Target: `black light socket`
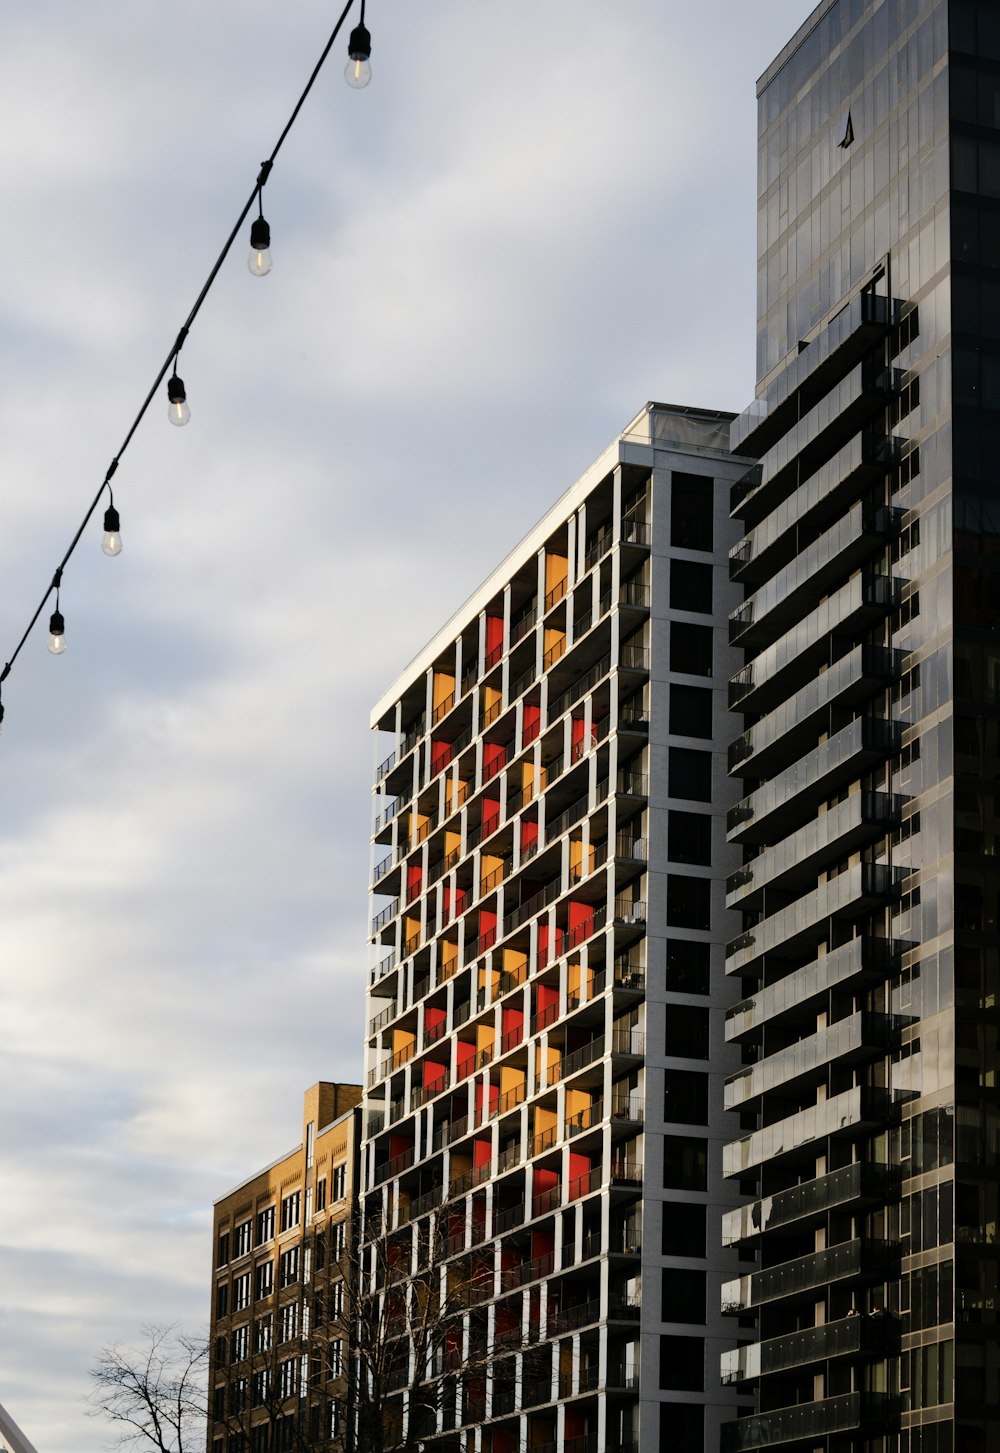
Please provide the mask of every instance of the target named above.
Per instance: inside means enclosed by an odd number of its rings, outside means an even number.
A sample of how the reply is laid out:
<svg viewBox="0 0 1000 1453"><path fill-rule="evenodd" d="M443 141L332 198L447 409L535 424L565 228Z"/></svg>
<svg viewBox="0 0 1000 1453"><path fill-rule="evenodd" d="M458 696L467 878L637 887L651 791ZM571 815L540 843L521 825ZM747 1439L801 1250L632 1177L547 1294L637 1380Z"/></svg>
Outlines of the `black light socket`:
<svg viewBox="0 0 1000 1453"><path fill-rule="evenodd" d="M259 216L253 221L250 237L250 245L253 250L262 251L270 248L270 228L264 216Z"/></svg>
<svg viewBox="0 0 1000 1453"><path fill-rule="evenodd" d="M350 36L348 50L351 60L370 60L371 48L371 38L369 30L361 23L353 29Z"/></svg>
<svg viewBox="0 0 1000 1453"><path fill-rule="evenodd" d="M175 372L168 382L168 399L170 403L180 403L186 401L186 393L183 381Z"/></svg>

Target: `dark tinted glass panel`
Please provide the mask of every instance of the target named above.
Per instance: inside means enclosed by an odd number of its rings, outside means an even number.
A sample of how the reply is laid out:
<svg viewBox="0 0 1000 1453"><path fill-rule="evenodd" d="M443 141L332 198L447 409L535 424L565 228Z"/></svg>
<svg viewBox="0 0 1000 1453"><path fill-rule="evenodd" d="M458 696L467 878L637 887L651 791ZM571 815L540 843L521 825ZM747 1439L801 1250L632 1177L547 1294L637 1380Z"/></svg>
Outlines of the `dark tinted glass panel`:
<svg viewBox="0 0 1000 1453"><path fill-rule="evenodd" d="M671 797L707 802L712 799L712 754L707 751L677 747L670 747L668 757L668 792Z"/></svg>
<svg viewBox="0 0 1000 1453"><path fill-rule="evenodd" d="M662 1390L701 1391L704 1387L704 1344L702 1338L679 1336L660 1336L660 1386Z"/></svg>
<svg viewBox="0 0 1000 1453"><path fill-rule="evenodd" d="M713 547L713 481L706 477L673 472L672 477L671 514L671 544L675 547L697 550L711 551Z"/></svg>
<svg viewBox="0 0 1000 1453"><path fill-rule="evenodd" d="M704 1192L707 1188L707 1144L704 1139L668 1135L663 1137L663 1184L665 1189L675 1189Z"/></svg>
<svg viewBox="0 0 1000 1453"><path fill-rule="evenodd" d="M712 656L713 632L711 627L681 622L672 622L670 628L670 670L680 673L710 677L713 669Z"/></svg>
<svg viewBox="0 0 1000 1453"><path fill-rule="evenodd" d="M669 873L667 893L667 922L672 926L700 930L708 930L710 926L710 880L692 878Z"/></svg>
<svg viewBox="0 0 1000 1453"><path fill-rule="evenodd" d="M668 855L671 861L711 866L711 832L712 818L709 814L670 810L668 818Z"/></svg>
<svg viewBox="0 0 1000 1453"><path fill-rule="evenodd" d="M662 1403L660 1407L660 1436L659 1445L660 1453L704 1453L705 1444L704 1423L704 1406L697 1403Z"/></svg>
<svg viewBox="0 0 1000 1453"><path fill-rule="evenodd" d="M706 1276L705 1271L671 1268L662 1272L661 1318L664 1322L705 1323L706 1291Z"/></svg>
<svg viewBox="0 0 1000 1453"><path fill-rule="evenodd" d="M712 738L712 692L710 688L674 685L670 689L670 708L669 727L671 734L707 738Z"/></svg>
<svg viewBox="0 0 1000 1453"><path fill-rule="evenodd" d="M701 1204L678 1202L664 1202L662 1212L662 1254L666 1256L704 1256L706 1249L706 1207Z"/></svg>
<svg viewBox="0 0 1000 1453"><path fill-rule="evenodd" d="M689 561L673 560L670 566L670 591L669 602L672 609L708 614L712 613L712 566Z"/></svg>
<svg viewBox="0 0 1000 1453"><path fill-rule="evenodd" d="M708 1117L708 1075L699 1072L668 1069L664 1073L664 1121L683 1124L707 1125Z"/></svg>
<svg viewBox="0 0 1000 1453"><path fill-rule="evenodd" d="M665 1019L663 1049L667 1057L674 1057L707 1059L709 1054L709 1010L690 1006L667 1004L664 1010Z"/></svg>
<svg viewBox="0 0 1000 1453"><path fill-rule="evenodd" d="M666 948L666 988L674 993L695 994L708 994L710 986L710 946L706 943L699 943L686 940L668 940Z"/></svg>

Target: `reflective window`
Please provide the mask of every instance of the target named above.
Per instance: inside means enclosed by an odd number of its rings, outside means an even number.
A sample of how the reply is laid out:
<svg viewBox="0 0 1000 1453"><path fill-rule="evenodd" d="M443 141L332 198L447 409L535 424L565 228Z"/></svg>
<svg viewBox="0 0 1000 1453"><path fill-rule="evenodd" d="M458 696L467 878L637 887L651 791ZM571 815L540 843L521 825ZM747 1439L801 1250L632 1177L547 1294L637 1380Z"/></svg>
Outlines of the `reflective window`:
<svg viewBox="0 0 1000 1453"><path fill-rule="evenodd" d="M671 477L671 546L695 550L711 551L713 546L714 482L711 478L674 471Z"/></svg>
<svg viewBox="0 0 1000 1453"><path fill-rule="evenodd" d="M704 1372L705 1352L704 1340L699 1337L675 1336L660 1336L660 1388L664 1390L689 1391L703 1391L705 1382Z"/></svg>
<svg viewBox="0 0 1000 1453"><path fill-rule="evenodd" d="M701 1270L670 1268L663 1270L661 1278L661 1321L668 1322L703 1324L705 1320L706 1304L706 1273Z"/></svg>
<svg viewBox="0 0 1000 1453"><path fill-rule="evenodd" d="M713 569L711 565L677 559L671 561L670 570L669 603L672 609L711 614L713 607Z"/></svg>
<svg viewBox="0 0 1000 1453"><path fill-rule="evenodd" d="M672 734L710 739L712 735L712 708L713 694L711 688L671 685L669 692L669 729Z"/></svg>
<svg viewBox="0 0 1000 1453"><path fill-rule="evenodd" d="M693 1191L705 1191L707 1187L707 1144L704 1139L667 1135L663 1139L663 1184L665 1189L677 1189Z"/></svg>

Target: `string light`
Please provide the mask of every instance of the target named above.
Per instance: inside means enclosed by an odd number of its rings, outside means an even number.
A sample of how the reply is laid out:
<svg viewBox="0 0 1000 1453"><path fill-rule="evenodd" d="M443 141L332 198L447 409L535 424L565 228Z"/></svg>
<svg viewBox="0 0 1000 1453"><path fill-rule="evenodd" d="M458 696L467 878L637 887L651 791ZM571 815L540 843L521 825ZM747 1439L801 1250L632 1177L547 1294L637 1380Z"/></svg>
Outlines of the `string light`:
<svg viewBox="0 0 1000 1453"><path fill-rule="evenodd" d="M260 271L251 264L251 270L261 276L270 270L269 244L271 231L263 217L261 195L275 161L320 73L353 7L354 0L347 1L268 159L262 163L254 186L167 356L160 368L107 471L52 579L13 652L0 671L0 686L6 680L51 596L55 591L55 609L50 617L48 649L55 655L65 652L65 622L59 607L59 588L63 572L107 489L110 501L104 515L103 551L111 556L121 551L120 521L111 496L110 481L168 373L170 377L167 386L171 421L179 425L187 424L190 414L183 383L177 374L177 361L191 328L254 204L258 203L259 215L251 228L251 245L267 257L267 266ZM352 41L363 32L367 49L359 61L366 63L370 48L370 38L364 27L364 0L361 0L361 24L352 34ZM0 724L3 720L3 707L0 703Z"/></svg>
<svg viewBox="0 0 1000 1453"><path fill-rule="evenodd" d="M272 260L270 250L270 228L263 215L262 206L262 193L258 192L260 210L259 215L252 224L250 238L250 250L248 258L248 268L252 275L260 277L266 276L272 270Z"/></svg>
<svg viewBox="0 0 1000 1453"><path fill-rule="evenodd" d="M186 393L183 381L177 374L175 369L168 383L168 420L177 427L183 427L189 423L191 416L190 408L186 400Z"/></svg>
<svg viewBox="0 0 1000 1453"><path fill-rule="evenodd" d="M103 533L101 547L104 554L110 557L118 556L122 550L122 543L120 531L120 518L109 489L109 505L105 512L103 524Z"/></svg>
<svg viewBox="0 0 1000 1453"><path fill-rule="evenodd" d="M344 72L346 81L352 88L359 89L366 87L371 82L372 72L370 63L371 45L371 36L365 25L365 0L362 0L359 25L352 30L349 40L348 51L349 59Z"/></svg>
<svg viewBox="0 0 1000 1453"><path fill-rule="evenodd" d="M66 649L65 634L65 622L57 604L56 610L50 616L48 648L49 652L54 655L59 655L64 653Z"/></svg>

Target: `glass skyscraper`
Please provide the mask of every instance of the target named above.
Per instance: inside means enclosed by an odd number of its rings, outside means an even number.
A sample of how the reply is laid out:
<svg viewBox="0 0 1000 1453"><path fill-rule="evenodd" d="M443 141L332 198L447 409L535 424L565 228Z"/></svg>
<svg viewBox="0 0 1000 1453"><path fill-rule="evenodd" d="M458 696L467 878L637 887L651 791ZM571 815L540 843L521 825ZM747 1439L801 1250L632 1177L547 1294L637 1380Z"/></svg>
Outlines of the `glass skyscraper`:
<svg viewBox="0 0 1000 1453"><path fill-rule="evenodd" d="M751 1201L724 1218L724 1241L743 1256L722 1296L738 1345L722 1357L723 1380L754 1396L754 1411L723 1428L724 1451L776 1446L871 1453L981 1453L1000 1447L998 1010L1000 761L1000 5L991 0L824 0L759 81L758 397L732 427L732 449L759 461L733 489L732 506L744 532L730 559L746 598L730 619L730 640L746 652L729 697L744 726L729 755L744 796L728 817L729 841L743 846L743 866L729 878L727 904L744 912L744 932L728 946L727 970L744 996L727 1014L727 1038L743 1048L743 1068L726 1080L725 1104L741 1118L725 1151L725 1168Z"/></svg>

